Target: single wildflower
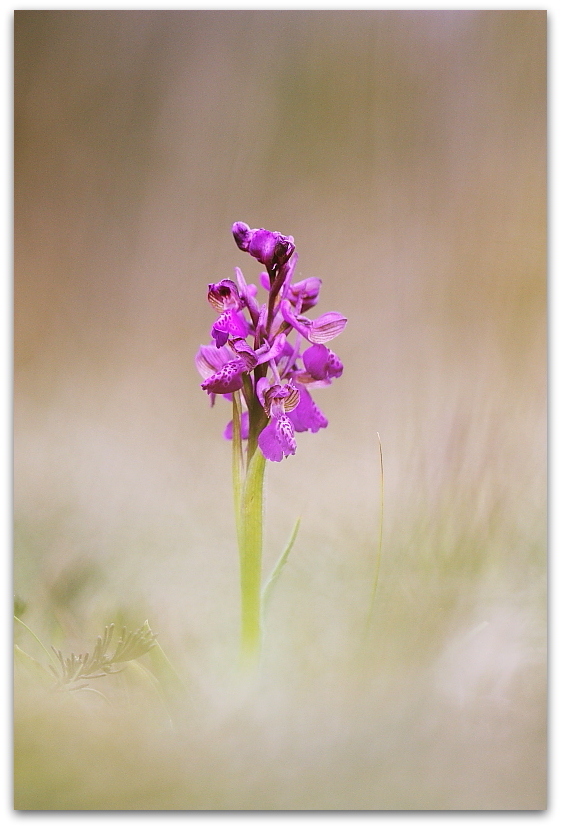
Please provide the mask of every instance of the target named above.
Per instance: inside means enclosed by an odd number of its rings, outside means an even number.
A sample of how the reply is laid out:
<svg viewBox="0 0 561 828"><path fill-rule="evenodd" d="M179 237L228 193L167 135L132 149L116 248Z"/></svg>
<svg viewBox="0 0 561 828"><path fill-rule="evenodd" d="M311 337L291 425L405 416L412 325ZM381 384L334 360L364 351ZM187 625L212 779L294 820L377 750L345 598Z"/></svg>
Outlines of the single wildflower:
<svg viewBox="0 0 561 828"><path fill-rule="evenodd" d="M232 442L232 474L240 563L242 603L242 654L254 661L260 645L263 484L266 461L279 462L297 452L296 433L316 433L329 424L309 392L328 386L344 372L341 360L327 345L345 329L347 318L333 310L310 320L306 314L318 304L322 281L316 276L293 282L298 259L293 237L261 228L253 229L243 222L236 222L232 227L233 237L239 249L247 253L266 269L259 274L259 285L248 283L240 269L235 267L235 280L225 279L208 285L207 300L217 315L210 329L210 343L200 347L194 360L203 381L200 386L209 394L212 405L219 396L231 402L233 415L223 432L224 437ZM265 291L264 301L259 300L259 286Z"/></svg>

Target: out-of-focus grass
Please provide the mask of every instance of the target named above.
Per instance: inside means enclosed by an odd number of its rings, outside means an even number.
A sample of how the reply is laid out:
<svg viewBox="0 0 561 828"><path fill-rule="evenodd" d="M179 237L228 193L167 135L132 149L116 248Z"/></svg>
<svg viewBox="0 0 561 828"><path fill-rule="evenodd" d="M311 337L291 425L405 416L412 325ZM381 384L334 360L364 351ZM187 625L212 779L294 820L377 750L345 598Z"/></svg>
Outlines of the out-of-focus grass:
<svg viewBox="0 0 561 828"><path fill-rule="evenodd" d="M281 466L269 468L267 564L270 568L300 508L304 512L300 534L271 600L261 677L246 687L237 675L238 583L228 477L228 446L208 440L179 451L172 434L161 434L141 465L152 481L131 478L117 439L100 464L94 494L77 503L76 467L94 464L85 423L74 413L69 423L57 422L43 448L49 457L62 442L73 449L58 459L59 497L67 502L67 514L49 515L53 494L32 488L29 470L27 494L39 508L22 523L18 559L18 591L29 602L23 617L45 638L65 650L87 648L104 623L118 619L131 625L147 616L187 686L175 703L172 727L158 697L142 686L131 695L110 676L92 684L110 695L111 708L95 697L45 692L28 673L16 674L16 806L27 809L536 809L545 802L545 502L539 459L543 435L538 413L531 407L507 423L490 409L464 432L455 463L447 410L436 435L396 447L392 431L384 447L387 474L394 484L386 487L386 525L377 597L371 630L365 632L377 536L378 475L374 442L369 469L346 433L344 419L314 441L301 439L296 489L287 496ZM201 470L198 486L180 483L184 469L213 464L213 475ZM448 440L449 469L432 456L442 438ZM131 480L126 500L113 503L120 474ZM119 432L119 419L112 400L105 415ZM36 450L29 462L35 470L46 465ZM17 641L40 656L23 633ZM525 447L515 452L520 432L527 435ZM153 493L149 510L140 495ZM201 451L200 465L188 456Z"/></svg>
<svg viewBox="0 0 561 828"><path fill-rule="evenodd" d="M538 809L545 807L546 713L545 168L545 15L541 13L16 13L15 593L18 613L48 646L83 653L110 621L135 629L147 618L186 686L165 705L153 686L129 670L90 683L106 695L47 691L32 665L17 663L15 675L15 807L40 810L185 809L221 810ZM301 531L270 602L261 674L252 684L237 673L239 595L228 446L219 436L230 414L220 400L211 411L192 365L213 317L205 302L206 282L230 277L236 263L252 281L259 273L232 244L228 225L238 219L295 234L301 275L323 277L322 309L345 312L350 325L333 346L346 365L342 378L316 396L331 425L318 435L299 435L297 456L268 468L265 567L270 570L299 515ZM377 431L382 438L385 466L385 528L377 595L370 630L366 631L380 517ZM41 662L47 657L25 631L16 627L16 643Z"/></svg>

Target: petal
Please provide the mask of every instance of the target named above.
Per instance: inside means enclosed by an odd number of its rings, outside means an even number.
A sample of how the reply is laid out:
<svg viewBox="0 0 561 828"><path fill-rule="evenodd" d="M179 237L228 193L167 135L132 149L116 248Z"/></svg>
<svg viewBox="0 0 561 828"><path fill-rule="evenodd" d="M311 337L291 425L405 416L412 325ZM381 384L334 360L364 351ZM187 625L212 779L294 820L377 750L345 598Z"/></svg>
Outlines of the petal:
<svg viewBox="0 0 561 828"><path fill-rule="evenodd" d="M249 433L249 415L248 411L243 411L241 417L241 439L248 439ZM233 439L233 421L231 420L226 427L224 431L223 435L226 439L231 440Z"/></svg>
<svg viewBox="0 0 561 828"><path fill-rule="evenodd" d="M262 452L267 459L277 462L281 461L284 457L295 453L296 449L293 424L286 415L282 414L280 416L274 417L262 431L258 438L258 444Z"/></svg>
<svg viewBox="0 0 561 828"><path fill-rule="evenodd" d="M218 348L224 347L228 341L229 336L227 328L222 327L223 324L220 318L212 327L211 334L215 341Z"/></svg>
<svg viewBox="0 0 561 828"><path fill-rule="evenodd" d="M246 365L243 359L237 359L227 363L217 372L205 380L200 386L210 394L227 394L242 388L243 382L243 374L246 369Z"/></svg>
<svg viewBox="0 0 561 828"><path fill-rule="evenodd" d="M268 266L273 263L277 241L277 234L273 232L262 229L256 229L253 233L249 244L248 251L251 255L264 265Z"/></svg>
<svg viewBox="0 0 561 828"><path fill-rule="evenodd" d="M300 391L293 385L291 380L283 387L283 401L284 411L289 412L293 410L298 406L300 398Z"/></svg>
<svg viewBox="0 0 561 828"><path fill-rule="evenodd" d="M211 333L216 342L217 347L219 348L226 344L230 335L236 337L244 338L248 333L248 325L244 317L232 309L224 311L212 326Z"/></svg>
<svg viewBox="0 0 561 828"><path fill-rule="evenodd" d="M332 378L340 377L343 371L343 364L336 354L322 344L314 344L302 354L303 362L308 373L315 381L328 380L328 385Z"/></svg>
<svg viewBox="0 0 561 828"><path fill-rule="evenodd" d="M276 435L285 456L296 453L296 443L293 424L285 413L274 419Z"/></svg>
<svg viewBox="0 0 561 828"><path fill-rule="evenodd" d="M308 338L312 343L323 343L332 339L338 335L345 327L347 323L348 319L336 312L329 312L319 317L311 323L311 327Z"/></svg>
<svg viewBox="0 0 561 828"><path fill-rule="evenodd" d="M284 456L282 448L276 434L275 425L274 421L270 421L268 425L260 432L258 439L258 445L266 459L276 462L278 462L282 460Z"/></svg>
<svg viewBox="0 0 561 828"><path fill-rule="evenodd" d="M311 321L305 317L296 316L293 311L290 303L288 299L283 299L280 304L280 309L284 320L307 339L310 338Z"/></svg>
<svg viewBox="0 0 561 828"><path fill-rule="evenodd" d="M232 226L232 232L236 243L239 248L244 251L247 251L250 243L253 232L245 222L235 222Z"/></svg>
<svg viewBox="0 0 561 828"><path fill-rule="evenodd" d="M314 344L302 354L304 365L311 377L316 380L322 380L326 378L329 355L330 351L324 344Z"/></svg>
<svg viewBox="0 0 561 828"><path fill-rule="evenodd" d="M199 350L195 358L195 364L201 376L205 379L211 376L223 367L227 362L232 360L232 355L228 348L219 349L214 342L213 344L200 346Z"/></svg>
<svg viewBox="0 0 561 828"><path fill-rule="evenodd" d="M257 381L255 390L258 398L261 404L265 409L266 403L265 392L270 386L270 379L266 377L262 377Z"/></svg>
<svg viewBox="0 0 561 828"><path fill-rule="evenodd" d="M272 346L270 348L266 345L259 349L256 353L258 357L257 364L261 364L264 362L268 362L279 357L284 350L286 342L286 336L284 333L280 333L274 338Z"/></svg>
<svg viewBox="0 0 561 828"><path fill-rule="evenodd" d="M295 409L288 414L297 432L310 431L315 434L320 428L325 428L328 424L327 420L315 403L305 387L299 386L300 400Z"/></svg>
<svg viewBox="0 0 561 828"><path fill-rule="evenodd" d="M305 312L317 304L320 289L322 284L322 280L316 277L311 277L291 285L285 292L285 296L289 299L294 306L298 306L301 312Z"/></svg>
<svg viewBox="0 0 561 828"><path fill-rule="evenodd" d="M242 305L238 288L232 280L225 279L218 283L214 284L209 284L207 297L209 302L215 310L220 311L226 310L230 308L239 309Z"/></svg>

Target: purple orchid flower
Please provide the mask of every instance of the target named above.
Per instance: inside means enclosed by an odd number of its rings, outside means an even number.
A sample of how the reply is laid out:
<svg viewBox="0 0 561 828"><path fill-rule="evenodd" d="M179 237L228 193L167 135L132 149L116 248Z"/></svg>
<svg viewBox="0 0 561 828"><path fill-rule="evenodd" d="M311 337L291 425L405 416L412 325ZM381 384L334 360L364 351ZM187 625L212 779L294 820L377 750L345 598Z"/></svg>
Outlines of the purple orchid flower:
<svg viewBox="0 0 561 828"><path fill-rule="evenodd" d="M237 245L242 250L247 252L267 267L269 271L275 266L284 265L294 253L294 239L277 232L273 232L262 229L250 229L248 225L242 222L236 222L232 228L233 235Z"/></svg>
<svg viewBox="0 0 561 828"><path fill-rule="evenodd" d="M259 433L258 444L265 457L272 461L280 461L296 451L296 441L294 435L294 425L287 414L298 406L300 396L299 392L290 381L285 385L274 384L270 387L268 378L263 378L258 381L256 389L258 397L270 421L268 425Z"/></svg>
<svg viewBox="0 0 561 828"><path fill-rule="evenodd" d="M218 395L230 400L236 392L242 391L241 403L244 407L240 422L241 438L259 449L267 459L277 462L296 452L295 432L317 432L329 424L308 390L328 386L343 373L343 362L325 345L345 329L348 319L336 312L325 313L313 320L303 315L317 304L322 281L314 276L297 282L292 281L298 259L293 237L262 229L252 229L244 222L236 222L231 229L237 246L265 266L266 272L260 273L260 283L268 295L262 304L258 299L259 286L247 283L240 269L235 269L236 281L226 279L208 285L208 302L219 315L211 327L212 344L200 346L195 362L203 381L201 386L210 395L212 405ZM230 421L223 434L228 440L233 438L233 425ZM291 344L287 338L294 332L295 339ZM302 343L308 346L301 352Z"/></svg>

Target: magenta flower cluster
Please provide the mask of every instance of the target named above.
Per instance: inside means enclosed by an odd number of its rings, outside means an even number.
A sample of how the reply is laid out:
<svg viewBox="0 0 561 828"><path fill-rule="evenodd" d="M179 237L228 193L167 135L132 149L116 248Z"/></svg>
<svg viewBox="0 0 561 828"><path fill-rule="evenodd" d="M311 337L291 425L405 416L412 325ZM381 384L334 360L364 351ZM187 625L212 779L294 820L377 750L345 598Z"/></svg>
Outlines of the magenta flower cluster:
<svg viewBox="0 0 561 828"><path fill-rule="evenodd" d="M211 404L218 394L229 399L234 392L241 391L246 406L241 419L241 437L247 439L255 438L265 458L278 462L296 451L295 432L316 432L329 423L313 400L309 390L328 385L344 371L341 361L326 345L344 329L348 319L336 312L329 312L311 320L305 314L317 304L322 280L314 277L293 283L293 276L298 258L292 237L261 229L251 229L244 222L236 222L231 229L238 248L248 253L265 267L259 281L268 294L266 301L260 304L257 297L258 286L247 283L240 269L236 268L236 282L226 279L208 286L208 300L218 315L211 329L212 344L200 346L195 363L204 381L201 386L211 397ZM224 433L227 438L232 438L234 425L230 421Z"/></svg>

